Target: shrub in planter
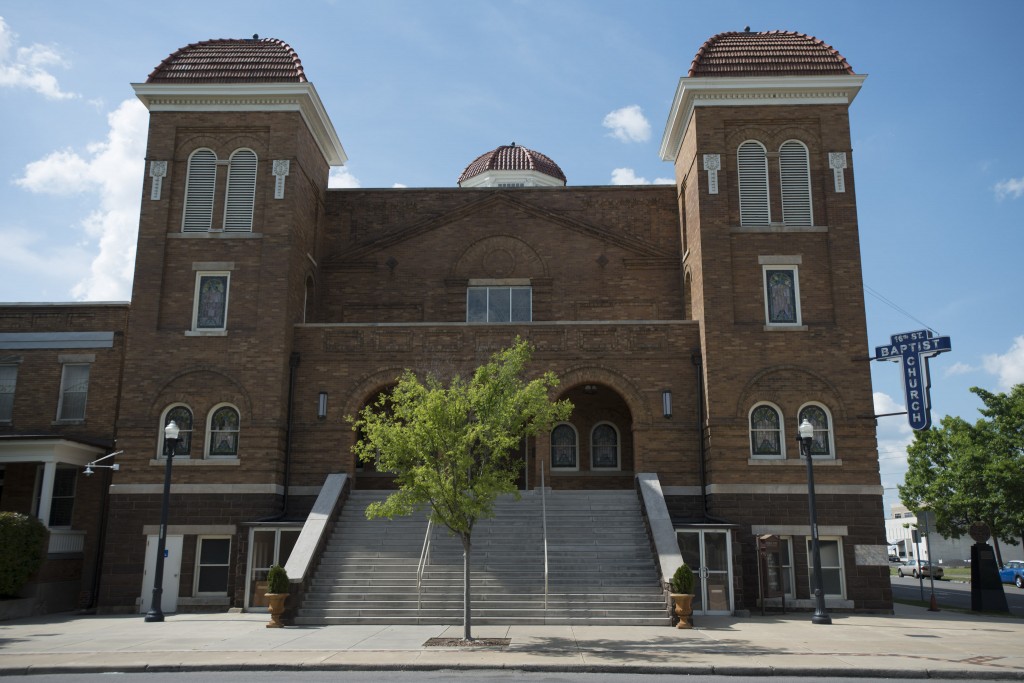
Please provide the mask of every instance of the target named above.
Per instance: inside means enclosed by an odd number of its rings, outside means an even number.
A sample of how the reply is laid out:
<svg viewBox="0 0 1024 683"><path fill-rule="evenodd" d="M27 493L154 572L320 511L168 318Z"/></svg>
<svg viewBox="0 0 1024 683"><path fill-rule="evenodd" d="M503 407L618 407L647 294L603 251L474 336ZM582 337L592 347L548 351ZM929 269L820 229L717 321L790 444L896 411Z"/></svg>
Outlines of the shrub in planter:
<svg viewBox="0 0 1024 683"><path fill-rule="evenodd" d="M670 581L670 588L672 593L679 594L692 594L694 585L694 576L692 571L684 562L674 573Z"/></svg>
<svg viewBox="0 0 1024 683"><path fill-rule="evenodd" d="M267 591L268 609L272 618L266 626L270 628L280 628L284 626L281 618L285 610L285 604L289 590L289 579L285 570L279 565L273 565L268 572L267 579Z"/></svg>
<svg viewBox="0 0 1024 683"><path fill-rule="evenodd" d="M46 527L37 518L14 512L0 512L0 547L4 550L0 554L0 597L18 597L22 588L43 562L43 550L48 534Z"/></svg>
<svg viewBox="0 0 1024 683"><path fill-rule="evenodd" d="M279 565L274 565L268 570L267 581L267 594L287 594L289 591L289 578L284 568Z"/></svg>

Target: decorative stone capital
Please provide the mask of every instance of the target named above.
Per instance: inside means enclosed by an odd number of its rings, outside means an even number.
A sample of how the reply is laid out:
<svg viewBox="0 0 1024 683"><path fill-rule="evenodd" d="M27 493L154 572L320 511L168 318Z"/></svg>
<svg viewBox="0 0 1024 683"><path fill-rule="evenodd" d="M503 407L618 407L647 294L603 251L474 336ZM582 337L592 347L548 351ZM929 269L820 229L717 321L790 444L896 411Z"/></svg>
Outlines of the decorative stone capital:
<svg viewBox="0 0 1024 683"><path fill-rule="evenodd" d="M846 152L829 152L829 165L833 170L835 192L840 193L845 193L845 170L847 167L847 157Z"/></svg>
<svg viewBox="0 0 1024 683"><path fill-rule="evenodd" d="M151 186L151 200L159 200L161 197L163 179L167 174L168 162L164 160L158 161L150 161L149 174L152 179Z"/></svg>
<svg viewBox="0 0 1024 683"><path fill-rule="evenodd" d="M708 172L708 190L709 194L718 194L718 172L721 168L721 158L719 154L703 154L703 169Z"/></svg>
<svg viewBox="0 0 1024 683"><path fill-rule="evenodd" d="M290 174L290 160L273 160L272 172L275 177L275 184L274 199L283 199L285 187L285 178Z"/></svg>

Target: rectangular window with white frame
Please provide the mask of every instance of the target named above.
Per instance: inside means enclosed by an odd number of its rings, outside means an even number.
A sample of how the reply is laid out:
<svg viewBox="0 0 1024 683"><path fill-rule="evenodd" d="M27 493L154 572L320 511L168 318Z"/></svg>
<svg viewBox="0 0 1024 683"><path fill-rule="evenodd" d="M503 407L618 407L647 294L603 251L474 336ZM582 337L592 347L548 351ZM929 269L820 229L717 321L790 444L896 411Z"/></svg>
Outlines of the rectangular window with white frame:
<svg viewBox="0 0 1024 683"><path fill-rule="evenodd" d="M17 377L18 365L14 364L0 364L0 424L12 422L13 416L13 406Z"/></svg>
<svg viewBox="0 0 1024 683"><path fill-rule="evenodd" d="M65 362L62 367L62 376L57 418L58 421L76 422L85 420L89 381L90 363L81 363Z"/></svg>
<svg viewBox="0 0 1024 683"><path fill-rule="evenodd" d="M532 322L532 290L530 286L470 286L467 291L467 312L466 321L472 323L489 323Z"/></svg>
<svg viewBox="0 0 1024 683"><path fill-rule="evenodd" d="M222 596L227 595L230 564L230 551L231 541L230 537L208 537L202 536L197 539L196 566L194 584L194 596Z"/></svg>
<svg viewBox="0 0 1024 683"><path fill-rule="evenodd" d="M800 302L799 274L797 265L771 265L763 265L763 282L766 325L770 327L798 327L802 325Z"/></svg>
<svg viewBox="0 0 1024 683"><path fill-rule="evenodd" d="M230 280L230 272L198 272L196 276L192 328L193 332L222 332L226 330L229 298Z"/></svg>
<svg viewBox="0 0 1024 683"><path fill-rule="evenodd" d="M842 539L838 537L819 537L822 572L822 584L824 596L845 598L845 587L842 552ZM814 593L812 539L807 537L808 574L810 594L813 598Z"/></svg>

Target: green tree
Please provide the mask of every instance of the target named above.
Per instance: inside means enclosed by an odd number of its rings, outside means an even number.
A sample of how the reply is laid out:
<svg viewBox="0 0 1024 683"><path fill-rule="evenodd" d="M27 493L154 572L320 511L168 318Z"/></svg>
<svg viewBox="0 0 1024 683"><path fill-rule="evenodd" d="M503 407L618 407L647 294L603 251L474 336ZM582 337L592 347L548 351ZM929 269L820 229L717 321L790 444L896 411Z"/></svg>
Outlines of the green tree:
<svg viewBox="0 0 1024 683"><path fill-rule="evenodd" d="M935 516L936 530L945 537L958 538L967 533L971 524L980 521L988 525L996 542L996 551L1001 564L1000 540L1016 545L1024 524L1024 484L1021 473L1024 467L1024 386L1018 385L1008 394L993 394L977 387L971 389L986 406L979 411L985 416L973 425L959 417L945 416L937 427L915 433L915 439L908 449L908 471L899 491L902 502L912 511L930 510Z"/></svg>
<svg viewBox="0 0 1024 683"><path fill-rule="evenodd" d="M445 386L437 376L429 375L421 381L410 369L402 374L393 390L362 410L357 420L349 419L361 437L353 449L363 462L377 461L379 469L395 473L398 490L384 500L367 507L367 518L403 516L428 508L430 519L460 538L464 553L464 639L472 640L471 622L470 567L473 527L477 521L493 516L494 501L500 494L518 494L515 482L523 462L512 454L521 439L550 428L553 422L567 418L573 407L567 400L552 402L548 392L559 384L554 372L546 372L527 382L522 377L533 350L529 343L517 338L512 346L493 355L488 363L478 368L468 382L457 375Z"/></svg>

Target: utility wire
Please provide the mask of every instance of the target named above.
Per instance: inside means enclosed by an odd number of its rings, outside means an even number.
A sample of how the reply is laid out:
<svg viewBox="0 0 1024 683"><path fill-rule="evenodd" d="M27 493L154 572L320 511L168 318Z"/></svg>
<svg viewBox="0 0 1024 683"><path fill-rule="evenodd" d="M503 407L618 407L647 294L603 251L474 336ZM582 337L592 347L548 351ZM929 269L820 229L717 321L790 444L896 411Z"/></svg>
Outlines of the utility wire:
<svg viewBox="0 0 1024 683"><path fill-rule="evenodd" d="M875 297L888 305L895 310L905 315L911 319L925 327L928 330L938 335L937 331L929 325L925 323L892 301L866 284L864 284L864 289Z"/></svg>

